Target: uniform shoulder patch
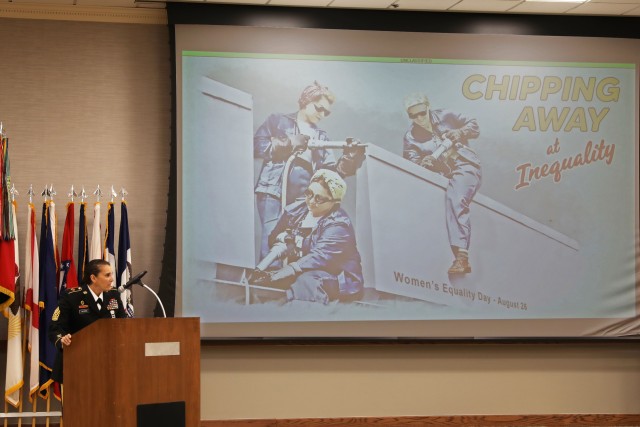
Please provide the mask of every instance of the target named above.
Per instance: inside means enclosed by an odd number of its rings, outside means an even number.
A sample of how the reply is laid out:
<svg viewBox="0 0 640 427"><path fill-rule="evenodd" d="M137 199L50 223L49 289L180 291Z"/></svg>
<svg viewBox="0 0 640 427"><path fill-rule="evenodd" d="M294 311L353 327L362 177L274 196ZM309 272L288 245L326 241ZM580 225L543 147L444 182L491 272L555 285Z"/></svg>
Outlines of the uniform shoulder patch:
<svg viewBox="0 0 640 427"><path fill-rule="evenodd" d="M67 293L71 294L76 293L82 291L82 288L80 287L76 287L74 288L69 288L67 289Z"/></svg>
<svg viewBox="0 0 640 427"><path fill-rule="evenodd" d="M54 321L58 321L60 314L60 310L57 306L52 316L52 320Z"/></svg>

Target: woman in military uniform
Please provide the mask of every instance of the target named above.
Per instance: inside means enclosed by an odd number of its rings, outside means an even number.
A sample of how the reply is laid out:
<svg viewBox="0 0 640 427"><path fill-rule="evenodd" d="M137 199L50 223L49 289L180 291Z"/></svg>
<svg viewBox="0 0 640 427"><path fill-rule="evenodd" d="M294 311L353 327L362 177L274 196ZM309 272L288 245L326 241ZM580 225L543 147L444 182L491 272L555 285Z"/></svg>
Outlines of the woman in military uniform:
<svg viewBox="0 0 640 427"><path fill-rule="evenodd" d="M58 351L52 373L52 380L62 383L63 378L62 363L63 348L71 345L72 335L99 319L104 318L123 318L127 317L118 292L112 286L114 279L112 269L108 261L97 259L89 262L84 272L82 287L72 288L61 294L49 328L49 338L55 345Z"/></svg>

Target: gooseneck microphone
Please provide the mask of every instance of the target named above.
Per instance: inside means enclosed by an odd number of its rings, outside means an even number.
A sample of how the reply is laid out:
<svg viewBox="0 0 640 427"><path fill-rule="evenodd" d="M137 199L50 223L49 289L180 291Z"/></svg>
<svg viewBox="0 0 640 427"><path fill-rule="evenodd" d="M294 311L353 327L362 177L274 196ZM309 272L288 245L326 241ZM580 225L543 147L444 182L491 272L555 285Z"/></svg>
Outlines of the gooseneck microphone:
<svg viewBox="0 0 640 427"><path fill-rule="evenodd" d="M139 283L144 275L148 272L146 270L139 273L133 277L123 285L122 285L117 288L118 292L122 293L126 290L128 289L135 284Z"/></svg>
<svg viewBox="0 0 640 427"><path fill-rule="evenodd" d="M152 289L142 282L142 277L148 272L145 270L131 278L128 282L121 286L117 288L118 292L122 293L129 288L135 284L139 284L153 294L157 300L162 310L164 316L166 319L166 312L162 302L156 293Z"/></svg>

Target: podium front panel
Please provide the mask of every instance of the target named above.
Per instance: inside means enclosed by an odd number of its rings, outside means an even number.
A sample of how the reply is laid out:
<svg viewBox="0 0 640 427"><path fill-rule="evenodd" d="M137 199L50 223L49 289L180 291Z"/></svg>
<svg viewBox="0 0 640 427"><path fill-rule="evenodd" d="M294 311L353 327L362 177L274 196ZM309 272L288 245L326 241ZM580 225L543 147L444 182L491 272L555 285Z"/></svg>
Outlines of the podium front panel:
<svg viewBox="0 0 640 427"><path fill-rule="evenodd" d="M65 351L65 377L63 411L63 419L66 427L100 427L105 426L136 427L138 405L164 404L174 402L185 402L185 418L187 426L197 426L200 420L200 324L198 318L152 318L148 319L105 319L98 321L74 335L73 345Z"/></svg>

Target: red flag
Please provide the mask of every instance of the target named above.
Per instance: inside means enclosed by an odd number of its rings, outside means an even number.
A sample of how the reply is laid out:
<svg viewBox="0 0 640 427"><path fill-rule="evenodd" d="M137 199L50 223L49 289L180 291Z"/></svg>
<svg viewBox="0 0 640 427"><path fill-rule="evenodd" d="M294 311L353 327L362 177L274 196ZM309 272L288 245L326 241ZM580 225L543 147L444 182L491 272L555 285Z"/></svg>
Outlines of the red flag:
<svg viewBox="0 0 640 427"><path fill-rule="evenodd" d="M76 270L73 258L74 232L74 219L75 215L73 202L69 202L67 205L67 211L63 234L63 238L61 254L60 273L60 280L59 289L61 293L66 288L74 288L78 287L78 283Z"/></svg>
<svg viewBox="0 0 640 427"><path fill-rule="evenodd" d="M9 186L10 178L8 148L8 139L2 134L0 134L0 237L0 312L11 305L15 299L15 279L16 275L15 258L14 235L11 203L9 200Z"/></svg>
<svg viewBox="0 0 640 427"><path fill-rule="evenodd" d="M15 299L15 280L16 274L14 240L5 240L0 237L0 311L2 311L13 303Z"/></svg>

